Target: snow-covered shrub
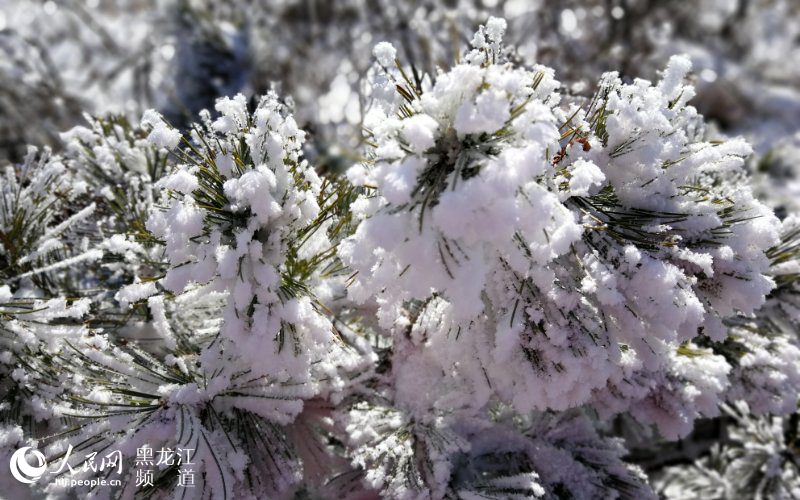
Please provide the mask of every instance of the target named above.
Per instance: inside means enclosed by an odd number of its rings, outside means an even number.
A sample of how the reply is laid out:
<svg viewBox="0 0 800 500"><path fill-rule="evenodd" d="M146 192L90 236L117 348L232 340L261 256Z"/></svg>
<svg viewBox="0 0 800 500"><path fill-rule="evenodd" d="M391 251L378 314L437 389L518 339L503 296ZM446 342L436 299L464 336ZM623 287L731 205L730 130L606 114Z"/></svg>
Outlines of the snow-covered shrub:
<svg viewBox="0 0 800 500"><path fill-rule="evenodd" d="M696 464L673 466L657 473L657 487L666 498L693 498L699 496L710 498L791 498L798 495L797 437L798 429L798 370L800 366L800 339L798 333L797 289L798 285L798 229L796 215L784 219L781 230L781 242L767 252L772 261L770 272L777 285L754 318L738 318L731 322L731 335L723 342L712 347L731 363L731 384L726 397L733 405L724 407L730 438L713 446L708 455L700 457Z"/></svg>
<svg viewBox="0 0 800 500"><path fill-rule="evenodd" d="M91 128L77 128L64 135L70 144L66 158L31 160L23 167L48 180L49 191L33 180L31 194L42 190L57 202L58 188L79 186L84 200L94 200L81 218L93 215L90 237L111 233L91 250L93 260L104 259L94 275L83 277L87 297L69 305L62 297L47 302L32 299L7 311L3 326L14 334L4 356L19 390L36 395L26 411L45 424L39 436L49 461L65 460L70 445L84 452L100 452L114 445L132 466L137 450L143 446L191 449L210 494L229 497L247 491L280 494L300 479L299 462L288 445L285 426L297 419L307 398L343 389L349 382L339 377L338 369L353 375L371 357L336 332L318 295L335 294L334 280L321 287L320 274L337 275L333 241L348 221L340 217L340 196L348 196L349 187L319 178L299 154L303 136L285 106L269 94L252 113L247 110L242 96L217 102L221 116L213 122L208 117L185 139L153 112L144 113L143 128L134 130L122 122L93 120ZM42 221L42 241L66 231L82 219L73 216L52 229ZM177 467L159 470L156 481L169 489L176 488ZM57 418L82 419L86 425L64 427L53 437ZM16 177L8 170L8 198L15 201ZM41 275L48 267L16 275L15 280ZM130 492L136 488L131 467L123 488ZM50 268L82 262L83 254ZM4 303L12 300L12 289L5 285ZM67 250L74 250L75 240L62 238ZM167 154L176 155L181 161L166 165ZM57 495L64 487L52 483L48 490ZM40 285L26 292L34 296L44 293ZM82 456L68 456L77 470ZM52 181L51 174L69 173L73 174ZM10 264L20 266L26 259L8 259ZM21 329L30 323L33 334Z"/></svg>
<svg viewBox="0 0 800 500"><path fill-rule="evenodd" d="M386 45L375 48L381 71L375 78L374 94L384 100L370 115L371 162L352 168L347 175L368 192L351 207L362 221L339 253L357 273L349 292L355 301L375 300L383 328L410 326L408 346L396 370L418 363L433 365L427 370L441 373L440 391L448 393L444 405L467 401L472 415L497 397L521 412L565 409L589 403L605 416L635 408L634 417L657 424L668 438L686 435L697 415L713 416L727 385L728 364L710 351L697 348L691 341L722 341L727 335L723 319L755 311L772 287L765 250L777 242L777 223L767 208L754 200L748 188L729 180L741 174L742 158L751 152L743 141L707 142L702 140L702 122L691 105L692 88L683 84L689 61L674 57L657 86L641 80L625 85L612 73L603 78L598 94L584 104L563 102L551 69L519 67L505 61L501 40L506 23L495 18L477 33L464 62L440 74L413 80ZM408 381L398 379L398 397L404 393L401 383L420 384L423 371L414 367ZM407 403L418 412L425 402L413 390ZM414 319L406 312L410 303L420 310Z"/></svg>
<svg viewBox="0 0 800 500"><path fill-rule="evenodd" d="M749 410L744 403L734 408L730 407L726 411L737 423L732 429L729 443L715 445L708 456L691 465L668 467L657 481L658 490L665 498L678 499L707 498L712 499L745 498L793 498L798 496L800 482L797 451L798 421L796 417L785 419L775 417L758 419L748 415Z"/></svg>
<svg viewBox="0 0 800 500"><path fill-rule="evenodd" d="M752 151L744 140L720 137L690 103L695 96L689 58L673 56L655 82L628 78L630 66L599 76L595 93L559 81L597 66L532 64L531 45L507 46L504 40L527 19L524 11L512 24L493 16L469 38L471 47L448 66L445 25L462 34L465 26L434 0L408 12L385 1L381 14L359 21L364 5L287 2L268 7L275 28L257 36L235 7L170 2L182 23L178 32L159 33L152 44L177 43L178 64L170 69L179 103L145 112L138 127L122 116L93 118L61 135L63 151L30 152L21 165L6 168L2 181L0 284L0 457L25 443L43 450L47 465L84 480L104 473L84 465L86 455L119 450L124 462L123 484L85 486L77 494L162 497L188 495L217 498L656 498L643 470L632 462L615 422L634 422L658 442L686 437L699 417L730 420L732 439L701 460L701 473L680 466L658 475L657 492L678 498L700 490L712 495L789 495L797 489L794 449L800 361L797 328L797 216L780 221L753 193L743 164ZM261 98L224 97L189 122L184 115L211 103L214 95L247 86L250 48L281 47L282 24L320 27L301 14L320 7L354 28L352 33L332 29L317 41L297 40L297 48L335 41L348 48L372 44L382 22L393 43L381 42L369 53L307 55L320 63L294 91L315 144L294 118L292 101L269 91ZM186 490L179 462L158 464L148 485L139 480L141 449L192 450L198 489ZM362 149L348 136L332 148L356 161L342 178L323 150L340 131L364 119ZM308 60L277 50L254 75L283 71L289 83ZM414 31L430 33L431 48L409 46L400 11L414 18ZM31 491L59 498L68 487L46 475ZM354 109L355 73L367 75L369 86ZM342 78L323 96L317 89L334 69ZM776 152L779 163L791 163L791 146ZM472 9L463 18L482 18L485 12Z"/></svg>

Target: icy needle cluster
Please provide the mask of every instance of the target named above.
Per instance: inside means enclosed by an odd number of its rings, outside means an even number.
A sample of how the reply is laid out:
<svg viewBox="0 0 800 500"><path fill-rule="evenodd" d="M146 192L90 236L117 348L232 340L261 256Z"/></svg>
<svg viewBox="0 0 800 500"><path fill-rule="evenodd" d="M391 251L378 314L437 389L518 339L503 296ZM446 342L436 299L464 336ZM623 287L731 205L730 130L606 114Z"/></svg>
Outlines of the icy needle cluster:
<svg viewBox="0 0 800 500"><path fill-rule="evenodd" d="M613 73L605 76L597 96L579 106L564 103L551 69L519 67L505 60L499 45L504 23L496 18L478 32L465 62L429 79L413 81L401 67L385 67L375 79L375 95L387 96L370 114L371 162L351 168L347 175L368 192L351 207L362 222L339 254L358 273L349 295L356 301L375 301L383 328L407 328L410 341L404 364L398 364L397 393L405 394L405 385L429 387L422 398L417 390L408 390L413 411L428 412L431 405L469 407L469 416L497 399L510 404L519 412L558 410L589 404L606 416L633 408L635 418L655 424L670 438L685 435L698 415L713 415L728 384L729 365L722 358L693 344L726 339L725 318L755 311L773 286L764 252L778 241L776 219L741 185L730 181L750 151L743 141L709 142L702 140L702 121L689 104L694 90L682 83L690 65L685 58L673 58L657 85L641 80L625 85ZM408 313L410 303L421 311L415 316ZM386 89L400 89L393 98Z"/></svg>
<svg viewBox="0 0 800 500"><path fill-rule="evenodd" d="M325 225L313 225L320 213L321 180L301 156L300 150L304 134L275 96L265 97L252 115L247 110L244 95L218 101L219 118L208 124L208 130L195 132L201 144L214 144L213 148L186 153L187 163L181 164L159 184L171 194L166 210L153 212L147 222L148 229L165 243L170 268L161 282L166 291L181 292L191 284L206 285L208 291L227 293L220 335L242 363L252 369L252 377L266 376L303 383L309 379L310 361L324 352L331 341L331 323L320 311L314 295L314 260L331 247ZM162 131L163 123L155 123L150 140L171 142L170 131Z"/></svg>
<svg viewBox="0 0 800 500"><path fill-rule="evenodd" d="M145 113L141 129L120 122L92 120L90 128L76 128L64 136L69 143L67 158L32 155L22 170L22 181L9 169L5 184L8 231L18 224L33 252L6 256L8 284L2 288L4 369L10 365L5 389L14 396L2 410L40 423L40 446L51 463L66 462L85 478L95 471L79 468L86 452L100 453L113 446L126 457L129 472L123 490L135 491L133 459L141 447L193 450L203 489L220 498L253 492L281 495L300 481L298 454L286 444L287 426L302 412L304 400L342 388L347 382L338 376L372 360L368 353L355 351L333 328L330 314L317 295L329 298L336 284L322 285L321 273L336 274L332 239L341 226L337 212L340 188L320 179L300 154L303 137L288 109L271 93L251 112L242 96L217 101L218 118L212 121L207 112L186 138L154 112ZM24 213L48 203L67 203L66 211L91 199L92 203L61 222L39 217L40 226L25 227ZM74 287L81 300L58 296L46 301L50 281L36 282L65 267L80 277ZM176 489L177 467L162 467L155 476L167 491ZM68 255L91 245L85 252L50 265L48 260L64 251ZM60 427L55 422L81 418L86 425ZM64 494L64 486L42 483L55 496ZM20 205L19 190L27 191L30 201ZM21 442L3 443L8 450ZM79 227L84 238L72 236ZM83 453L70 454L70 445Z"/></svg>

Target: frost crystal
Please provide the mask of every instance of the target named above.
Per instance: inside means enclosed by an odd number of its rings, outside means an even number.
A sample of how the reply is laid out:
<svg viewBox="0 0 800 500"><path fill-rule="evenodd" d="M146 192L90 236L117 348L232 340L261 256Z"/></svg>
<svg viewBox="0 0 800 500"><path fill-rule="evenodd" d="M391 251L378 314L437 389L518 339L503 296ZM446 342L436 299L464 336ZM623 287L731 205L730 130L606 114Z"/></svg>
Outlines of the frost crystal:
<svg viewBox="0 0 800 500"><path fill-rule="evenodd" d="M373 48L373 54L381 66L389 67L393 65L396 57L396 50L392 44L388 42L380 42Z"/></svg>

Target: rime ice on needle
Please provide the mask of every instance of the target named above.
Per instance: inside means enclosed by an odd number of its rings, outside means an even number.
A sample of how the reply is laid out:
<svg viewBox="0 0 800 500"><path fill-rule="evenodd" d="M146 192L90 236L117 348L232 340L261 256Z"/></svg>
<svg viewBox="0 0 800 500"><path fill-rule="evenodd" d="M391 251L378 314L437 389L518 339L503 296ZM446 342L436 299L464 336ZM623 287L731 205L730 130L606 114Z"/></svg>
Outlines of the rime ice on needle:
<svg viewBox="0 0 800 500"><path fill-rule="evenodd" d="M337 287L334 277L323 285L319 273L330 270L337 214L339 188L321 179L301 156L303 136L286 107L271 93L250 113L242 96L218 101L218 119L194 126L180 149L181 134L154 112L146 113L140 130L119 119L90 120L91 128L77 128L64 135L69 144L67 159L31 156L30 201L53 200L50 204L75 215L59 220L43 219L29 231L42 234L29 257L5 260L21 268L2 268L6 274L17 273L16 284L0 288L4 309L0 339L4 377L3 388L12 383L37 396L2 409L42 421L80 415L84 423L43 439L38 446L48 457L61 456L69 445L87 444L83 452L100 452L114 446L130 461L139 447L191 448L202 482L197 487L218 498L256 493L281 496L300 482L299 461L285 440L289 428L304 409L304 400L343 391L374 358L363 343L342 334L334 345L333 326L316 292L330 295ZM37 300L35 294L51 294L36 279L53 284L56 270L63 283L74 273L86 282L75 288L84 298ZM84 248L93 240L92 262L70 260L70 274L50 263L51 258ZM19 199L15 173L10 171L2 185L4 196ZM65 494L63 486L42 480L39 486L56 496ZM87 200L98 200L77 210L68 203ZM69 461L78 470L83 455L74 454ZM244 474L260 477L258 485L249 484ZM313 447L314 432L302 438ZM81 478L92 476L92 470L83 470ZM71 234L77 227L84 240Z"/></svg>
<svg viewBox="0 0 800 500"><path fill-rule="evenodd" d="M386 99L367 116L371 161L353 167L347 176L367 191L350 209L363 220L338 253L356 273L348 293L354 301L375 304L380 325L394 334L393 404L420 422L440 417L456 428L501 401L519 412L565 410L587 404L606 416L629 411L644 424L655 424L669 439L685 436L697 416L715 416L729 386L730 365L725 358L697 345L724 341L727 335L726 319L755 312L773 286L765 251L778 242L777 219L735 178L751 149L742 141L706 142L697 110L687 104L694 90L683 82L690 65L688 59L674 56L657 85L640 79L625 85L613 72L604 76L596 97L579 107L563 100L552 68L521 68L505 60L498 42L506 23L494 20L477 32L467 61L439 74L421 88L396 67L375 78L378 99L387 80L399 88L400 98Z"/></svg>
<svg viewBox="0 0 800 500"><path fill-rule="evenodd" d="M325 226L316 227L322 182L300 154L304 134L274 94L262 99L254 113L249 113L243 96L218 100L217 109L221 114L209 127L201 141L215 146L213 153L223 167L219 168L205 156L192 158L159 183L164 189L174 192L173 199L164 211L152 212L147 224L154 235L166 242L167 257L171 266L161 283L168 291L179 292L200 285L227 295L220 331L227 354L237 363L222 362L216 369L224 373L247 366L252 378L262 377L281 382L292 380L299 388L310 382L312 362L326 352L331 341L332 326L313 296L313 270L301 267L331 247Z"/></svg>
<svg viewBox="0 0 800 500"><path fill-rule="evenodd" d="M380 64L385 67L390 67L394 64L396 56L396 50L392 44L388 42L380 42L373 48L373 54L378 62Z"/></svg>

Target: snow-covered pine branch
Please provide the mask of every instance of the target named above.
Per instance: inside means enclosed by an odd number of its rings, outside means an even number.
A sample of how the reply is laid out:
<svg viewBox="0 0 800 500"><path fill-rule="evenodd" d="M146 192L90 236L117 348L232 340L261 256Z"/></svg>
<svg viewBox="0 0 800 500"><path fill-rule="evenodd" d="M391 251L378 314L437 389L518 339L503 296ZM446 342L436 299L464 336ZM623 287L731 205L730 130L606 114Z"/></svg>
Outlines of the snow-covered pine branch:
<svg viewBox="0 0 800 500"><path fill-rule="evenodd" d="M309 147L290 105L272 90L260 98L222 97L193 124L177 128L152 109L135 126L121 116L86 117L87 123L62 134L63 152L34 151L0 178L0 392L0 457L25 444L41 448L49 466L71 465L84 480L100 474L81 466L85 454L120 450L126 463L122 487L84 486L77 494L153 497L417 499L656 498L656 494L612 424L619 415L666 441L687 437L698 418L721 416L734 437L701 460L698 468L672 467L654 483L659 494L679 498L696 492L788 495L797 490L797 410L800 357L797 335L798 222L795 215L780 221L754 196L743 164L752 151L743 139L718 140L692 105L689 58L673 56L655 83L604 73L589 98L561 83L562 69L528 64L519 49L505 44L508 22L491 16L449 68L407 61L390 42L375 44L365 104L363 148L344 178L331 169L317 142ZM156 468L153 484L137 485L135 457L140 449L193 449L199 488L184 490L175 463ZM56 498L68 492L48 475L33 490ZM191 67L197 39L179 49L179 68ZM232 35L231 27L204 17L212 34ZM206 29L192 20L206 11L187 9L189 33ZM223 36L215 48L245 49ZM184 102L196 92L180 77Z"/></svg>

